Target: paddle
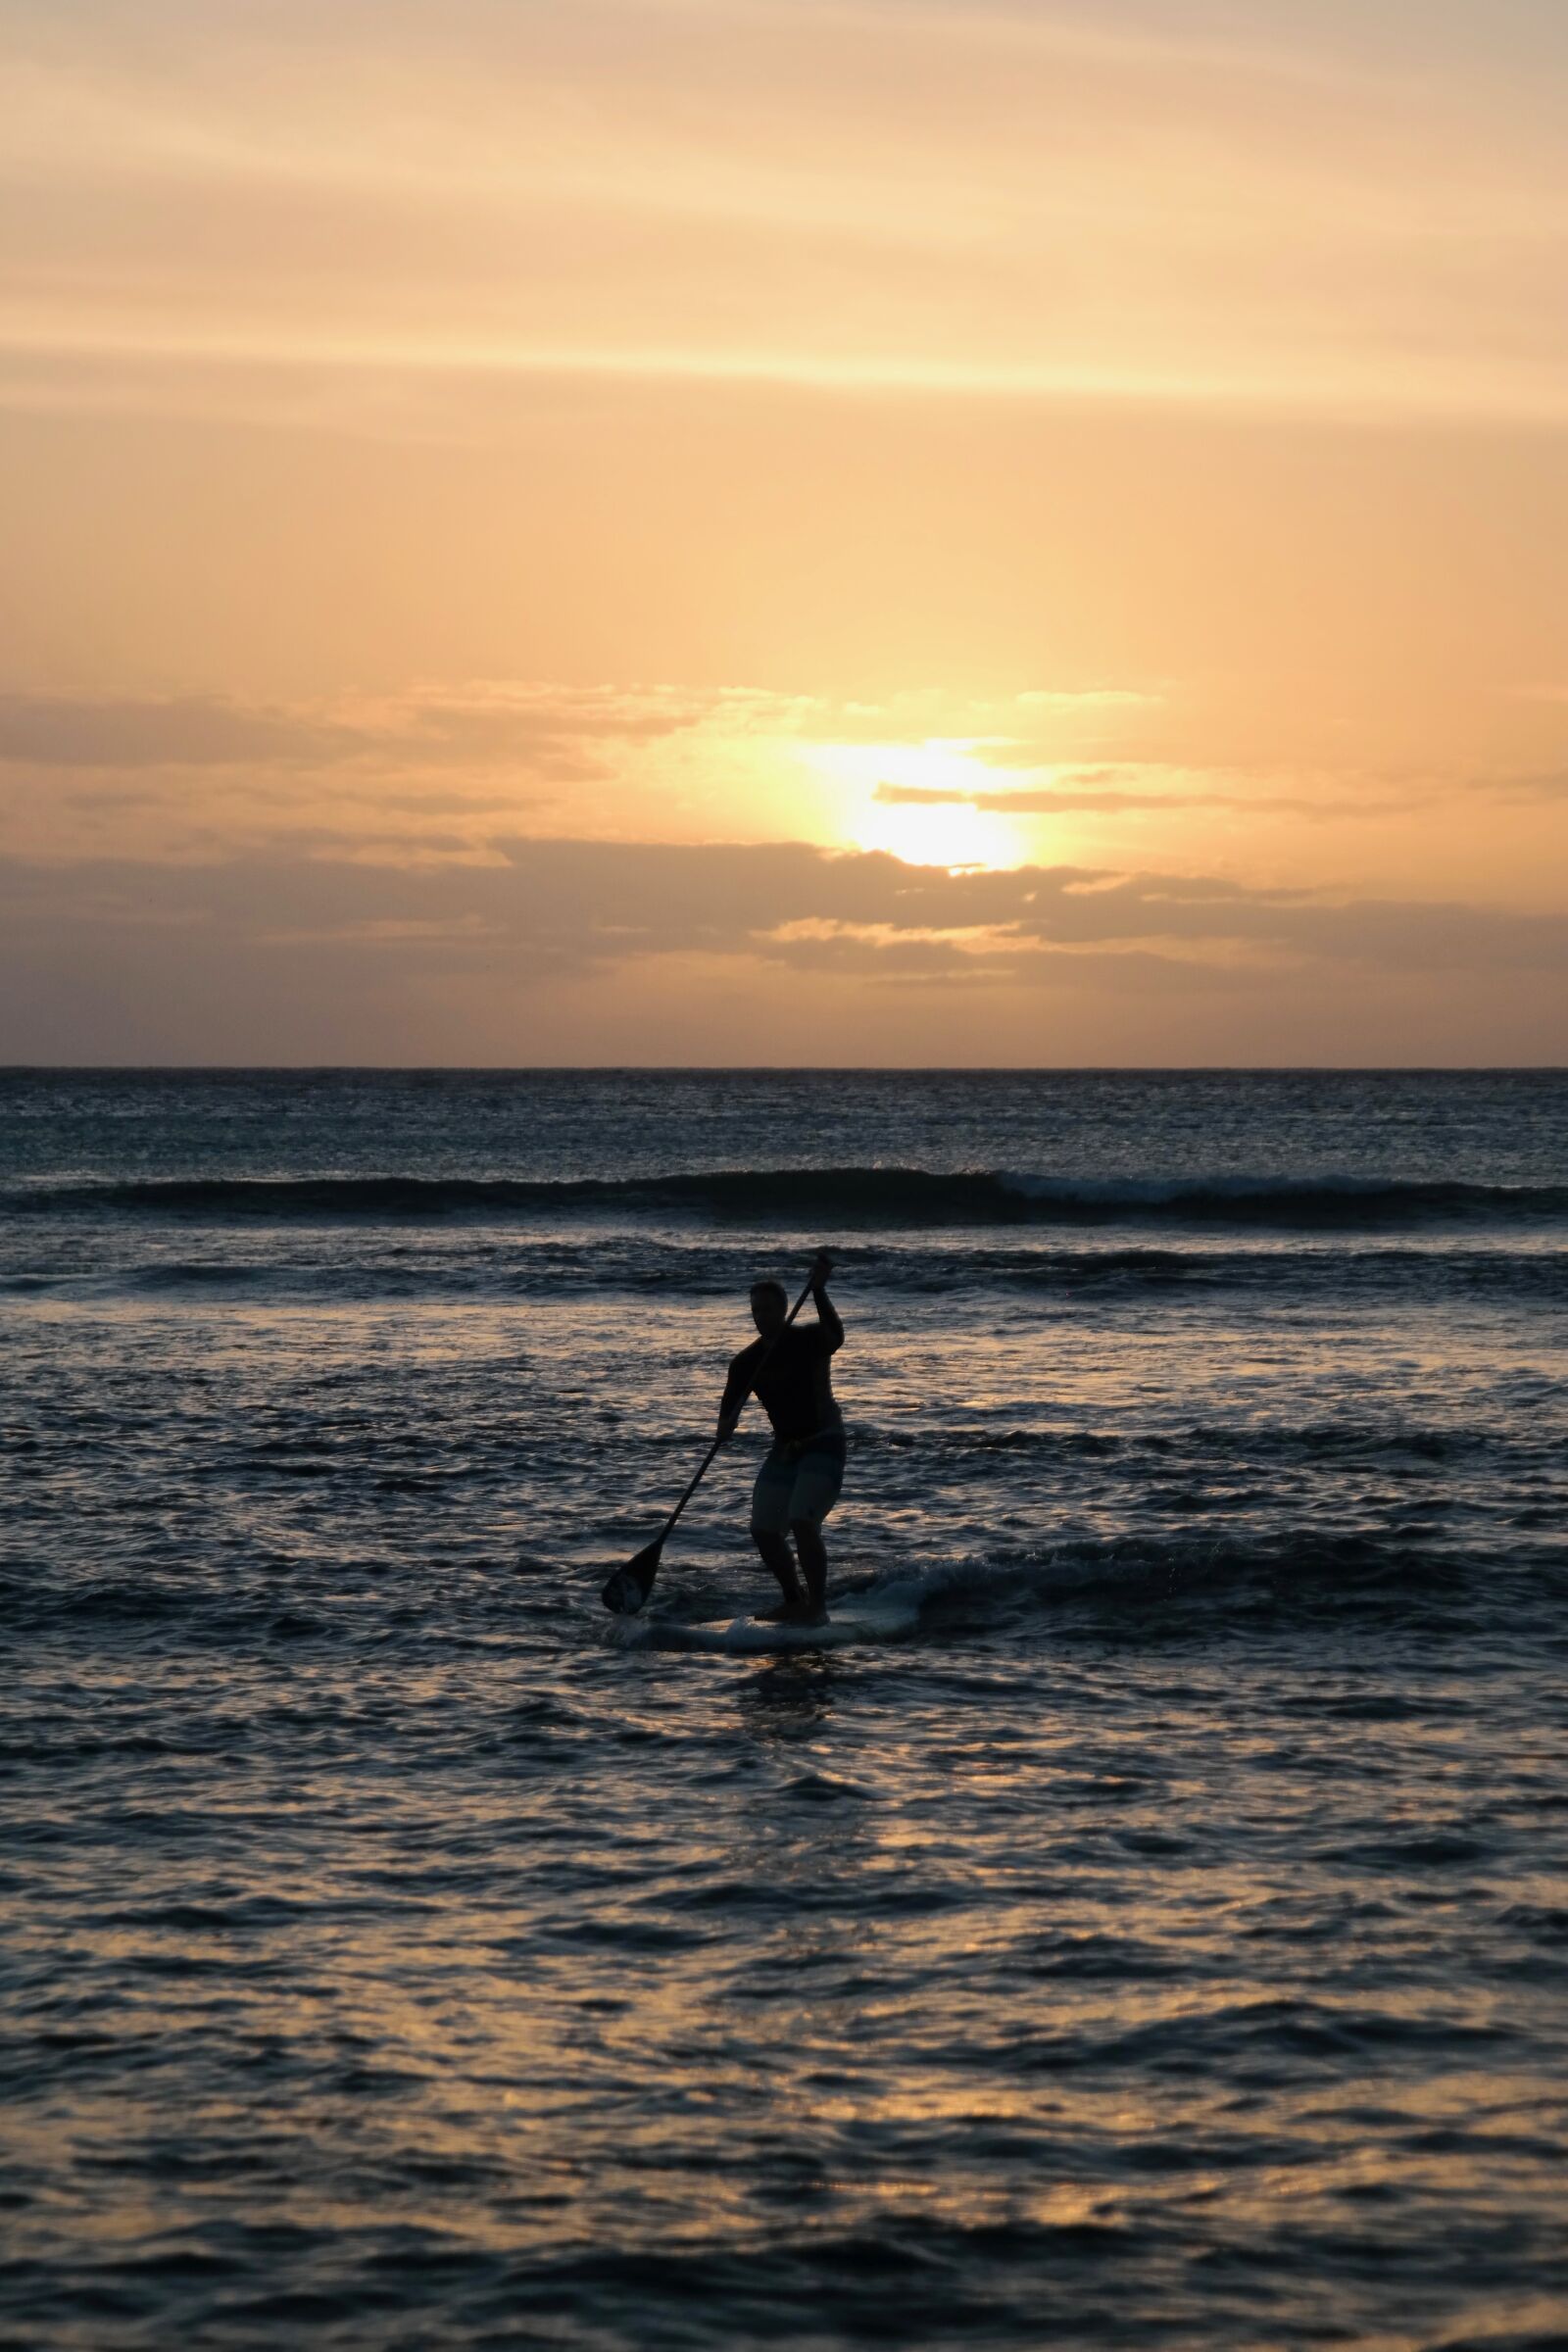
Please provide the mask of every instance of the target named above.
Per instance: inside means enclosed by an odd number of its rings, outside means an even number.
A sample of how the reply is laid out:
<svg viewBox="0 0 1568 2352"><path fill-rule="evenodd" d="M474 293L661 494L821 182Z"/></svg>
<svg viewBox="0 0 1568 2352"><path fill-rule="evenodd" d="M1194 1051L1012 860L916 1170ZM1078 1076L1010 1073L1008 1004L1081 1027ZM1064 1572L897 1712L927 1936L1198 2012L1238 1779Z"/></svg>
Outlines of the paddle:
<svg viewBox="0 0 1568 2352"><path fill-rule="evenodd" d="M606 1608L617 1614L634 1614L645 1605L657 1576L663 1546L684 1508L734 1427L721 1429L655 1540L610 1576L601 1592ZM784 1331L793 1323L810 1294L815 1276L814 1270L783 1323L767 1341L754 1370L753 1385Z"/></svg>

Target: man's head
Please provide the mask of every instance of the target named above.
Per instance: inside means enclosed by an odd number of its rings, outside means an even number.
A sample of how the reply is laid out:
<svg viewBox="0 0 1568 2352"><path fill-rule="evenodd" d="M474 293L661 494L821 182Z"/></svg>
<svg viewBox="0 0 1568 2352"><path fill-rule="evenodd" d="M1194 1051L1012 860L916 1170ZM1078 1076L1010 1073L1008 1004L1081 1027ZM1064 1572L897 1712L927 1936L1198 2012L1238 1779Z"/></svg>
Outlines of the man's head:
<svg viewBox="0 0 1568 2352"><path fill-rule="evenodd" d="M768 1339L784 1325L788 1311L788 1297L782 1285L772 1280L763 1280L753 1285L750 1294L751 1312L759 1333Z"/></svg>

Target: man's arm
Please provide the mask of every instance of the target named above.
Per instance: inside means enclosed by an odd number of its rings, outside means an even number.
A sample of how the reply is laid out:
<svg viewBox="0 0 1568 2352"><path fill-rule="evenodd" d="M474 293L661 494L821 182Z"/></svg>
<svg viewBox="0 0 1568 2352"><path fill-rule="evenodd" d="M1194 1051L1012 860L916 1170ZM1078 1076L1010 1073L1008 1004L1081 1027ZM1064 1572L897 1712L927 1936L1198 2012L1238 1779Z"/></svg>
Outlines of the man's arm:
<svg viewBox="0 0 1568 2352"><path fill-rule="evenodd" d="M750 1351L743 1351L743 1355L733 1360L730 1366L719 1409L717 1427L719 1436L726 1437L733 1433L750 1392L750 1385L742 1368L745 1354Z"/></svg>
<svg viewBox="0 0 1568 2352"><path fill-rule="evenodd" d="M810 1275L810 1289L819 1326L826 1334L829 1353L834 1352L844 1344L844 1327L827 1295L826 1282L833 1269L832 1260L826 1252L818 1252L812 1263Z"/></svg>

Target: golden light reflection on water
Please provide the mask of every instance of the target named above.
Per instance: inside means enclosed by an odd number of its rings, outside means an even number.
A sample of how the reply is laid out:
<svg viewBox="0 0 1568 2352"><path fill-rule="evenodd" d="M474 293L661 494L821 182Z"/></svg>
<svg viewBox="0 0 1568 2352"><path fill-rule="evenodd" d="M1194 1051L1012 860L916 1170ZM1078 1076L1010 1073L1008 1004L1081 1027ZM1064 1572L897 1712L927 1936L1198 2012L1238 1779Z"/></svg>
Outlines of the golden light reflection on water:
<svg viewBox="0 0 1568 2352"><path fill-rule="evenodd" d="M489 1786L455 1812L415 1786L368 1810L351 1765L302 1753L295 1786L273 1789L274 1881L289 1908L221 1934L181 1918L104 1928L99 1956L129 1986L126 2033L180 2039L220 2027L228 2049L271 2067L294 2118L334 2152L329 2177L267 2199L266 2211L349 2236L378 2226L366 2172L396 2168L400 2226L504 2256L570 2245L760 2250L779 2237L909 2225L951 2230L1112 2231L1136 2248L1157 2228L1258 2233L1331 2230L1367 2199L1494 2200L1539 2189L1525 2135L1543 2101L1537 2079L1500 2070L1402 2078L1380 2058L1353 2082L1288 2079L1240 2106L1228 2047L1269 2049L1277 2006L1356 2035L1370 2018L1463 2022L1467 2006L1392 1984L1371 1997L1300 1970L1260 1998L1246 1928L1284 1894L1290 1866L1201 1852L1130 1860L1111 1837L1098 1862L1076 1850L1094 1818L1145 1834L1178 1805L1187 1831L1224 1819L1223 1788L1199 1766L1224 1692L1205 1675L1166 1698L1167 1772L1133 1772L1140 1737L1111 1721L1085 1751L1084 1697L1114 1707L1116 1678L1062 1670L1040 1732L1016 1723L1010 1783L993 1742L956 1742L935 1781L918 1742L898 1738L858 1773L834 1743L837 1692L863 1715L865 1687L829 1663L679 1685L683 1750L750 1754L758 1767L697 1808L670 1787L642 1806L603 1755L564 1748L553 1785ZM101 2096L82 2081L68 2127L80 2148L155 2146L164 2124L156 2100ZM210 2079L181 2119L212 2144L256 2130L231 2074ZM664 1667L622 1689L622 1726L659 1754L677 1685ZM401 1686L416 1746L439 1742L459 1692L430 1666ZM165 2215L146 2191L117 2201L100 2235L119 2244L157 2235ZM1012 1836L998 1803L1032 1787L1055 1788L1059 1818ZM293 1847L301 1816L353 1833L325 1868ZM1138 1981L1139 1955L1180 1955L1184 1981ZM786 2152L793 2167L787 2207L759 2187ZM465 1667L464 1706L481 1703L497 1669ZM1111 1978L1076 1975L1078 1963L1115 1955ZM989 1833L964 1835L976 1798Z"/></svg>
<svg viewBox="0 0 1568 2352"><path fill-rule="evenodd" d="M514 2280L574 2258L598 2295L609 2260L668 2264L692 2250L742 2262L920 2257L1048 2305L1069 2256L1102 2307L1124 2290L1164 2309L1203 2257L1298 2266L1253 2293L1293 2291L1349 2339L1379 2249L1460 2221L1503 2253L1561 2219L1560 2099L1523 2060L1555 2031L1519 1909L1562 1906L1540 1832L1555 1760L1546 1724L1474 1706L1472 1647L1435 1642L1374 1680L1358 1631L1326 1607L1310 1643L1282 1637L1294 1600L1236 1574L1213 1612L1146 1584L1084 1618L1048 1602L1005 1620L955 1612L897 1649L778 1666L602 1652L590 1578L578 1611L568 1549L642 1519L703 1418L744 1298L682 1294L659 1338L667 1377L648 1394L649 1302L560 1298L484 1308L226 1312L199 1359L233 1376L230 1411L144 1483L149 1518L188 1477L192 1525L232 1471L221 1550L122 1646L113 1591L92 1597L90 1662L72 1657L71 1708L122 1751L78 1763L93 1795L27 1854L49 1896L20 1951L64 2002L98 1997L98 2040L70 2048L18 2148L40 2173L69 2161L77 2230L108 2246L178 2250L214 2223L316 2234L362 2287L390 2230L514 2263ZM867 1280L847 1395L866 1432L842 1557L857 1561L873 1505L887 1555L992 1539L1006 1460L1053 1461L1154 1400L1182 1428L1288 1431L1333 1348L1342 1380L1397 1377L1400 1410L1443 1369L1430 1334L1272 1318L1265 1332L1139 1315L1072 1319L1044 1288L965 1344L950 1314ZM745 1479L736 1468L667 1566L672 1607L742 1587ZM975 1493L939 1461L938 1422L978 1466L986 1527L958 1538ZM638 1475L612 1481L610 1438L637 1378ZM410 1477L409 1434L451 1404L450 1441ZM1487 1861L1406 1852L1475 1821ZM154 1307L103 1330L110 1348L144 1348L161 1327ZM1141 1487L1171 1475L1154 1451L1100 1455ZM1508 2308L1482 2279L1464 2306L1467 2339ZM1026 1507L997 1544L1065 1543ZM518 1575L513 1544L528 1512L544 1577ZM25 2245L46 2241L43 2206L7 2222ZM449 1545L467 1495L469 1551L454 1576ZM474 1446L488 1433L489 1484L473 1505ZM1103 1494L1075 1490L1080 1534Z"/></svg>

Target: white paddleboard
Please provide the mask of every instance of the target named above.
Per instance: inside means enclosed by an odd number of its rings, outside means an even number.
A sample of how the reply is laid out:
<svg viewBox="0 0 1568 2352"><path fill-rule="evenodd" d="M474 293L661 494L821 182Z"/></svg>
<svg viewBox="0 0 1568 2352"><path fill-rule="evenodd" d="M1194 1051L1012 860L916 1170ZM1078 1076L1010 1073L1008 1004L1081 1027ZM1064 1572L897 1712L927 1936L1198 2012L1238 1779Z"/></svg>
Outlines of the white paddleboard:
<svg viewBox="0 0 1568 2352"><path fill-rule="evenodd" d="M859 1593L832 1603L829 1621L819 1625L788 1624L742 1616L727 1625L693 1623L654 1612L623 1621L629 1645L692 1652L736 1655L775 1655L831 1650L856 1644L897 1640L914 1631L919 1621L919 1603L913 1594L891 1592L883 1594Z"/></svg>

